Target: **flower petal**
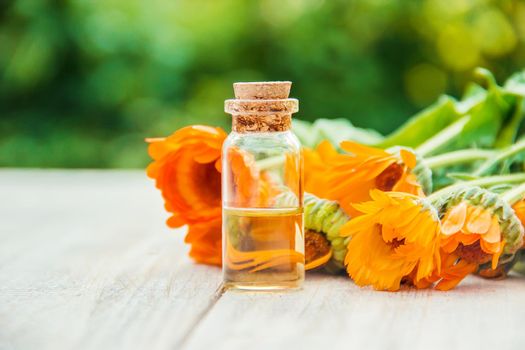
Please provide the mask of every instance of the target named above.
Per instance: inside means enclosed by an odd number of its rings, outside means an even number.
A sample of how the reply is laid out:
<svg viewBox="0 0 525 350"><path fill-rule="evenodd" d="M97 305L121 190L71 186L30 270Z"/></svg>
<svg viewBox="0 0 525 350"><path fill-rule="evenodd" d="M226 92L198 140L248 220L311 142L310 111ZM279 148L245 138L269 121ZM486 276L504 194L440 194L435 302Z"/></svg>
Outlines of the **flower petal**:
<svg viewBox="0 0 525 350"><path fill-rule="evenodd" d="M493 216L487 233L483 235L482 234L482 238L485 242L490 243L497 243L501 241L501 230L497 216Z"/></svg>
<svg viewBox="0 0 525 350"><path fill-rule="evenodd" d="M476 233L481 234L486 233L489 229L491 225L491 216L490 212L480 207L475 207L470 214L467 219L466 226L468 230L472 233Z"/></svg>
<svg viewBox="0 0 525 350"><path fill-rule="evenodd" d="M467 205L465 202L461 202L461 203L450 210L445 216L443 220L442 227L442 233L446 235L451 235L456 233L460 231L464 224L466 219L467 209Z"/></svg>
<svg viewBox="0 0 525 350"><path fill-rule="evenodd" d="M415 154L407 150L403 149L401 149L400 152L401 159L403 160L403 163L411 169L415 168L417 164L417 162Z"/></svg>

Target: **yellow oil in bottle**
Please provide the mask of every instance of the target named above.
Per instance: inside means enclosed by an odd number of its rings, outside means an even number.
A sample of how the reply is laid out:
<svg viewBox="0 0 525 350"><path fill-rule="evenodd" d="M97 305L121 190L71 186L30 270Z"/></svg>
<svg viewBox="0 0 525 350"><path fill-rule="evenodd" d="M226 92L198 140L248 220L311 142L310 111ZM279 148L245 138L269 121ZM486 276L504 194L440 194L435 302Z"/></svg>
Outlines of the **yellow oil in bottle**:
<svg viewBox="0 0 525 350"><path fill-rule="evenodd" d="M225 287L230 288L254 290L292 289L301 287L304 277L304 250L303 217L302 209L294 208L251 209L223 208L223 242L224 246L223 269Z"/></svg>

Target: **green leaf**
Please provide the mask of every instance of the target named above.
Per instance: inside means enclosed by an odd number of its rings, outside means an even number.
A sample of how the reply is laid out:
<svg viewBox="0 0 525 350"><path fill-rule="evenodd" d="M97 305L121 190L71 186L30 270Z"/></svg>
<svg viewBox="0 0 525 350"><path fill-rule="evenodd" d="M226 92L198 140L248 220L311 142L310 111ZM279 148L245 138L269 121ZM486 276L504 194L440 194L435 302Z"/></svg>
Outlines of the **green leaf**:
<svg viewBox="0 0 525 350"><path fill-rule="evenodd" d="M525 97L525 70L520 71L514 74L508 79L507 80L504 85L504 90L509 93L519 96Z"/></svg>
<svg viewBox="0 0 525 350"><path fill-rule="evenodd" d="M487 90L476 83L472 82L467 85L461 101L456 102L456 108L460 114L464 114L469 110L476 105L480 103L485 99L487 94Z"/></svg>
<svg viewBox="0 0 525 350"><path fill-rule="evenodd" d="M475 82L468 82L464 90L463 97L462 95L462 100L464 100L473 96L482 96L486 91L486 89L482 87L482 86Z"/></svg>
<svg viewBox="0 0 525 350"><path fill-rule="evenodd" d="M440 151L446 151L474 146L481 147L505 146L513 142L523 118L520 108L516 108L517 103L521 102L521 94L525 94L525 73L523 72L513 75L506 83L504 88L498 86L492 73L484 68L475 69L475 75L483 84L472 83L468 84L461 101L457 101L448 96L443 96L434 104L414 116L397 130L375 146L387 148L396 145L410 146L426 155L433 154Z"/></svg>
<svg viewBox="0 0 525 350"><path fill-rule="evenodd" d="M383 148L387 148L397 145L401 145L415 148L460 117L455 107L455 101L452 97L444 95L435 103L415 115L399 128L383 140L374 145Z"/></svg>
<svg viewBox="0 0 525 350"><path fill-rule="evenodd" d="M511 106L501 96L498 88L491 88L482 102L475 105L466 113L471 116L469 121L463 128L461 132L455 139L447 149L458 149L475 146L478 147L492 147L496 139L499 130Z"/></svg>
<svg viewBox="0 0 525 350"><path fill-rule="evenodd" d="M469 121L455 140L450 147L454 149L476 146L479 147L493 147L500 129L507 117L513 101L504 96L502 89L497 84L493 75L489 70L482 68L475 69L475 76L484 80L488 90L483 94L477 87L476 93L470 93L469 97L461 101L458 105L458 110L471 116ZM474 100L478 103L476 103L467 102L468 100Z"/></svg>
<svg viewBox="0 0 525 350"><path fill-rule="evenodd" d="M293 130L301 142L303 146L313 148L323 140L329 140L334 146L338 147L341 141L348 140L355 141L364 144L373 144L382 140L383 136L374 130L355 127L351 122L343 118L336 119L318 119L313 124L308 122L294 119Z"/></svg>
<svg viewBox="0 0 525 350"><path fill-rule="evenodd" d="M495 143L495 147L499 148L511 145L515 141L519 129L525 116L525 111L524 106L525 102L525 70L512 75L505 83L502 89L504 97L510 103L512 107L509 115L499 133Z"/></svg>
<svg viewBox="0 0 525 350"><path fill-rule="evenodd" d="M448 151L470 147L493 147L495 143L502 125L508 121L510 111L515 102L516 98L504 93L503 89L497 85L495 78L490 71L479 67L475 72L476 76L484 80L484 85L488 87L484 90L480 85L472 84L468 88L464 98L459 102L455 104L456 111L462 118L445 127L442 131L438 131L435 135L426 140L424 144L420 145L416 150L425 155L434 154L437 152ZM467 122L461 125L462 120Z"/></svg>
<svg viewBox="0 0 525 350"><path fill-rule="evenodd" d="M520 126L525 116L524 109L524 97L516 97L516 100L513 106L513 111L511 111L511 117L507 119L506 123L502 127L499 132L494 146L497 148L501 148L513 144L515 140Z"/></svg>
<svg viewBox="0 0 525 350"><path fill-rule="evenodd" d="M311 122L301 120L297 119L293 119L292 129L295 134L301 142L302 146L306 147L313 148L321 141L321 135L319 130L314 128Z"/></svg>

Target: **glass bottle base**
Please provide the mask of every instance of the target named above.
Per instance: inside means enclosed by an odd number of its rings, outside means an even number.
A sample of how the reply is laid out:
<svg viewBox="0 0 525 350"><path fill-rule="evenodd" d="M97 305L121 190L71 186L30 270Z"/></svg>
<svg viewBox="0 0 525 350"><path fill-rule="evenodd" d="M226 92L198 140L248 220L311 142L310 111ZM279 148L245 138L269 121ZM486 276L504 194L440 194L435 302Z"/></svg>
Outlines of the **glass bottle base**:
<svg viewBox="0 0 525 350"><path fill-rule="evenodd" d="M300 267L295 269L294 273L287 273L286 276L282 273L259 273L255 275L249 273L237 272L232 275L230 274L226 274L223 282L224 288L236 290L255 291L272 291L297 290L302 288L304 280L304 271L301 265Z"/></svg>
<svg viewBox="0 0 525 350"><path fill-rule="evenodd" d="M276 284L260 283L254 282L250 283L244 282L224 282L224 288L228 290L249 291L269 291L291 291L298 290L302 289L303 284L302 281L291 281L289 282L281 282Z"/></svg>

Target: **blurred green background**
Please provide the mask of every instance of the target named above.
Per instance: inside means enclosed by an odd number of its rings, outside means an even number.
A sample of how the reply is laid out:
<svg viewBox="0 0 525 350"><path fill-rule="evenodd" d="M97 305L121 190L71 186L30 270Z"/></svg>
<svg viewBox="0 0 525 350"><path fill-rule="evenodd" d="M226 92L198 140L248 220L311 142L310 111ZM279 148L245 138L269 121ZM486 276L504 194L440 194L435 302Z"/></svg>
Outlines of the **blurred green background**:
<svg viewBox="0 0 525 350"><path fill-rule="evenodd" d="M293 80L292 95L300 99L299 119L346 117L358 126L371 127L387 134L418 110L446 92L458 96L477 65L491 69L500 81L525 65L525 1L453 0L357 0L353 1L303 0L208 0L61 0L5 0L0 3L0 166L48 167L142 167L148 163L144 138L167 135L181 126L198 123L229 127L230 118L223 113L223 101L233 96L232 83L236 81Z"/></svg>

